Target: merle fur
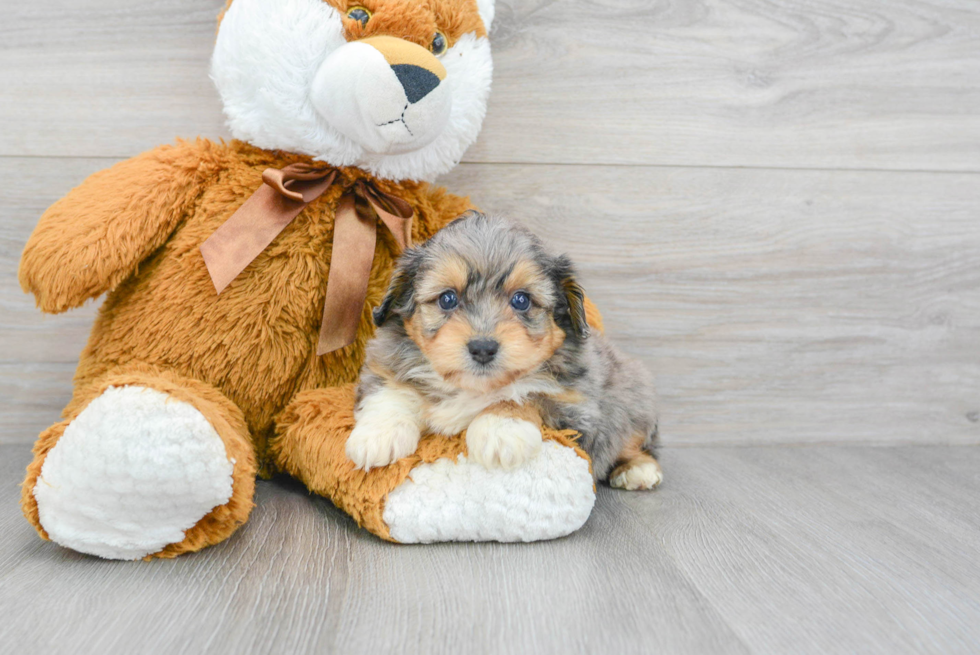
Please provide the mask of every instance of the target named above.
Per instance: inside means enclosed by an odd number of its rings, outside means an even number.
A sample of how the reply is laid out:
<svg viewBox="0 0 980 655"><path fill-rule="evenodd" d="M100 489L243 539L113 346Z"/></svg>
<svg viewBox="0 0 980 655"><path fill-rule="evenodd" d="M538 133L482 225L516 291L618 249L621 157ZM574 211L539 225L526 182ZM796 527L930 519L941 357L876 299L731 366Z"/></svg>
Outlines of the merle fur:
<svg viewBox="0 0 980 655"><path fill-rule="evenodd" d="M470 211L439 232L427 243L407 250L399 260L386 297L373 314L378 329L376 337L368 346L367 360L358 389L358 402L384 382L368 368L372 363L394 373L397 381L415 386L421 393L433 396L445 395L423 353L406 333L403 320L415 311L414 283L421 273L445 252L474 254L486 258L486 269L499 272L493 279L502 279L521 257L535 260L554 287L555 301L550 311L556 323L566 334L565 341L536 373L551 377L579 400L571 403L543 394L532 399L540 406L545 424L554 429L572 429L581 435L578 443L590 454L597 479L606 480L619 462L621 453L636 436L643 436L643 448L652 455L658 439L658 422L655 393L649 372L638 362L630 359L613 346L602 333L591 332L585 318L584 293L576 281L574 265L566 255L552 255L537 237L523 227L498 218ZM466 293L478 293L492 281L473 269Z"/></svg>

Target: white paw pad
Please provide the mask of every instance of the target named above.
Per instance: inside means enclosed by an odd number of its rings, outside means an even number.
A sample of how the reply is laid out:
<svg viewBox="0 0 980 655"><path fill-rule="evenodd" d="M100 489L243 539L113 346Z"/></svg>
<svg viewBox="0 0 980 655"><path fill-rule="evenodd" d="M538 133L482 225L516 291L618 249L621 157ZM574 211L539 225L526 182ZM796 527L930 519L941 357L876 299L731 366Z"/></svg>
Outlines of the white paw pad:
<svg viewBox="0 0 980 655"><path fill-rule="evenodd" d="M500 468L509 469L516 468L535 456L540 450L542 443L542 436L539 427L525 420L487 413L479 416L469 425L466 434L466 440L469 459L488 468Z"/></svg>
<svg viewBox="0 0 980 655"><path fill-rule="evenodd" d="M644 462L615 471L609 482L612 487L628 490L644 490L655 489L662 481L663 477L662 470L657 462Z"/></svg>
<svg viewBox="0 0 980 655"><path fill-rule="evenodd" d="M53 541L74 550L110 559L134 560L150 555L184 539L186 531L215 508L228 502L232 494L234 462L228 459L223 442L206 418L195 408L152 389L134 386L110 388L87 406L67 427L62 437L47 456L33 492L38 504L40 523Z"/></svg>
<svg viewBox="0 0 980 655"><path fill-rule="evenodd" d="M413 422L375 414L364 414L359 418L346 444L346 456L354 463L356 468L368 471L373 468L384 467L415 452L420 439L420 428Z"/></svg>

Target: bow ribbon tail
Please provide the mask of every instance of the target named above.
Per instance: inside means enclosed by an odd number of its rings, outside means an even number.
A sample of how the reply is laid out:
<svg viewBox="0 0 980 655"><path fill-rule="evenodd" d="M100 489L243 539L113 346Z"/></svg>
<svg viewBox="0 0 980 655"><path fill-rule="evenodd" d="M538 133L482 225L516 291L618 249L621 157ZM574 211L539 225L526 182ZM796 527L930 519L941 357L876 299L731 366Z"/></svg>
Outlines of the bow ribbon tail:
<svg viewBox="0 0 980 655"><path fill-rule="evenodd" d="M324 355L354 343L365 304L377 238L377 218L360 209L357 202L358 198L366 199L371 208L391 232L399 246L403 250L411 245L412 219L415 213L406 201L380 192L360 180L353 190L343 196L336 211L330 269L328 274L327 289L317 351L317 355Z"/></svg>
<svg viewBox="0 0 980 655"><path fill-rule="evenodd" d="M317 352L320 356L345 347L354 341L367 293L367 286L374 257L377 234L377 226L375 220L366 220L356 211L354 194L345 194L340 201L335 214L333 244Z"/></svg>
<svg viewBox="0 0 980 655"><path fill-rule="evenodd" d="M297 164L282 171L270 169L263 174L264 184L199 247L218 295L239 275L243 272L302 211L308 204L315 200L331 186L336 176L336 171L310 170Z"/></svg>

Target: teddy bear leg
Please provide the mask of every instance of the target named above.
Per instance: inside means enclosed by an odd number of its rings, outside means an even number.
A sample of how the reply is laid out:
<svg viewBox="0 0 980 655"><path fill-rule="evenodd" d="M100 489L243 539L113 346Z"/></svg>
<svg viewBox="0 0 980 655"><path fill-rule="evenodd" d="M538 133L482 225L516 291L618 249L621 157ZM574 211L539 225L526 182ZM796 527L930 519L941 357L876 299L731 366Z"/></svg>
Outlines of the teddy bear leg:
<svg viewBox="0 0 980 655"><path fill-rule="evenodd" d="M110 559L130 560L153 557L171 557L221 542L246 520L251 510L256 467L255 455L241 410L212 386L165 371L116 373L78 393L67 411L67 419L47 429L39 437L22 491L22 511L43 537L73 550Z"/></svg>
<svg viewBox="0 0 980 655"><path fill-rule="evenodd" d="M467 459L464 437L423 436L416 452L389 465L368 471L358 470L346 455L345 445L354 425L354 387L350 386L302 391L277 419L276 436L269 446L280 468L304 482L311 491L329 498L335 505L352 516L363 527L383 539L403 543L426 543L444 541L533 541L557 538L578 530L588 519L595 501L595 489L588 456L571 441L568 434L547 430L539 454L519 469L488 469Z"/></svg>

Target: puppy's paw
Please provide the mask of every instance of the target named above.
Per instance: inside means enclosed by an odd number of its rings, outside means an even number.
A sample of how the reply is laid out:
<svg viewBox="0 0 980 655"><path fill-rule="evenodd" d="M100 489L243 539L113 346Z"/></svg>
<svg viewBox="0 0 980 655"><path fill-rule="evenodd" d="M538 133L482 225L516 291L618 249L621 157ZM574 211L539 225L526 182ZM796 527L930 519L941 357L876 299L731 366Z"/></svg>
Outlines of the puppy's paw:
<svg viewBox="0 0 980 655"><path fill-rule="evenodd" d="M469 459L488 468L502 468L507 469L516 468L536 455L541 450L542 438L540 429L533 423L518 418L499 416L492 413L485 413L474 419L467 429L466 438Z"/></svg>
<svg viewBox="0 0 980 655"><path fill-rule="evenodd" d="M420 439L420 431L417 425L413 422L398 418L373 415L367 415L358 420L346 443L346 455L355 464L355 468L369 471L373 468L386 466L415 452Z"/></svg>
<svg viewBox="0 0 980 655"><path fill-rule="evenodd" d="M612 487L627 490L648 490L656 488L663 481L663 474L658 462L648 460L644 461L629 462L615 469L610 476L609 482Z"/></svg>

